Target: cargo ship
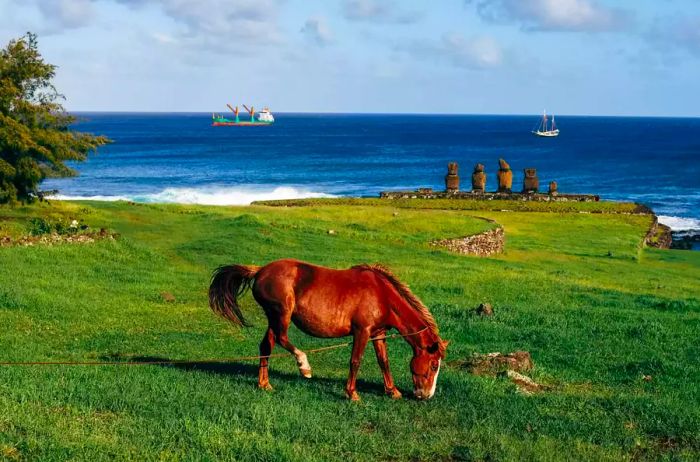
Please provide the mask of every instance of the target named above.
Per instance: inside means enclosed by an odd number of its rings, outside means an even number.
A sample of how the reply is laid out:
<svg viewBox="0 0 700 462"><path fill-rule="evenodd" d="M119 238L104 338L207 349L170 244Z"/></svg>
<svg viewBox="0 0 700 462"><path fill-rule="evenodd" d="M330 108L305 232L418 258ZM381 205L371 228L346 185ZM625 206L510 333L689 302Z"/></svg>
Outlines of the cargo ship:
<svg viewBox="0 0 700 462"><path fill-rule="evenodd" d="M249 119L240 120L239 115L239 109L237 105L234 109L231 105L227 104L228 108L234 113L234 119L230 119L218 114L212 114L212 126L265 126L273 124L275 120L273 115L267 107L260 111L257 118L255 116L255 108L253 107L248 108L245 104L243 106L250 116Z"/></svg>

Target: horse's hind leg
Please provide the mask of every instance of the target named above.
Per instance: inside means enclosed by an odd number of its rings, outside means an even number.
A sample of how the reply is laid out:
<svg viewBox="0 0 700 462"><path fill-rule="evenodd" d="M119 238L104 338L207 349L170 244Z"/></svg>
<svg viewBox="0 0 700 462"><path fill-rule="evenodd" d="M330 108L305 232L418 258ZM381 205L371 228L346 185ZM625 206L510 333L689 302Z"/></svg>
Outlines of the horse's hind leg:
<svg viewBox="0 0 700 462"><path fill-rule="evenodd" d="M282 314L276 335L277 335L277 340L281 346L294 355L301 375L306 378L312 378L312 371L306 354L294 346L288 339L288 328L289 328L294 307L294 297L290 296L282 310Z"/></svg>
<svg viewBox="0 0 700 462"><path fill-rule="evenodd" d="M269 359L269 355L271 355L275 342L274 332L272 328L269 326L260 344L260 356L258 386L259 388L267 390L272 390L272 387L269 382L268 371Z"/></svg>
<svg viewBox="0 0 700 462"><path fill-rule="evenodd" d="M393 381L389 366L389 362L386 343L386 339L383 338L378 340L374 340L373 344L378 362L383 375L385 393L393 399L399 399L402 395L396 387ZM383 336L385 333L381 331L380 336Z"/></svg>

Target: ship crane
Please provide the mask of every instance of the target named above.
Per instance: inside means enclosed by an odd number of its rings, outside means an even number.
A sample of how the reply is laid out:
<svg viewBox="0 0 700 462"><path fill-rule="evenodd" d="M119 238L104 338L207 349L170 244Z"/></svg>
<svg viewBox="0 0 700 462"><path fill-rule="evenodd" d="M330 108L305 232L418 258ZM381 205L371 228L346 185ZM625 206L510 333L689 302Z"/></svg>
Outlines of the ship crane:
<svg viewBox="0 0 700 462"><path fill-rule="evenodd" d="M235 122L239 122L239 109L237 105L235 108L235 109L229 104L227 103L228 108L234 113L235 117Z"/></svg>
<svg viewBox="0 0 700 462"><path fill-rule="evenodd" d="M250 107L252 108L248 108L244 103L243 106L249 113L250 115L250 121L252 122L256 121L254 119L255 110L253 106Z"/></svg>

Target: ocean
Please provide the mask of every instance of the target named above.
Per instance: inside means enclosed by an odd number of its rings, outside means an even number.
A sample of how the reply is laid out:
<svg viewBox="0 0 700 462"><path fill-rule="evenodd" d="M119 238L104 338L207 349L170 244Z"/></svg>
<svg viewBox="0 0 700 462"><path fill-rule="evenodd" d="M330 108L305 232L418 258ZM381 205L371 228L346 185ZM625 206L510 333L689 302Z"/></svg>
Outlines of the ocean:
<svg viewBox="0 0 700 462"><path fill-rule="evenodd" d="M641 202L653 208L663 222L677 230L700 229L700 118L649 118L557 116L561 136L549 139L536 137L529 133L539 121L538 116L442 115L277 114L274 126L248 127L211 127L211 113L150 114L146 113L80 113L74 129L108 136L114 141L84 162L70 165L80 173L77 177L45 180L41 188L60 190L59 198L214 204L219 205L249 204L252 200L336 196L376 196L382 190L402 190L429 187L443 190L447 162L458 162L463 189L470 189L472 168L477 162L486 165L487 190L495 190L499 157L507 160L514 172L514 190L521 189L524 167L536 167L542 190L554 179L562 193L598 193L603 199Z"/></svg>

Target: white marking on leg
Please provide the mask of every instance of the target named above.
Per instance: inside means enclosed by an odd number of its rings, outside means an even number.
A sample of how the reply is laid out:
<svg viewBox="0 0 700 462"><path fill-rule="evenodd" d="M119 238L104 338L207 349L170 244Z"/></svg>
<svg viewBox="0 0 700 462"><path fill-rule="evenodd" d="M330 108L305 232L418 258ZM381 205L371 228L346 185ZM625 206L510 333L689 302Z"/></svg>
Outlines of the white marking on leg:
<svg viewBox="0 0 700 462"><path fill-rule="evenodd" d="M311 367L308 361L307 355L301 350L295 349L294 354L301 374L308 378L311 377Z"/></svg>
<svg viewBox="0 0 700 462"><path fill-rule="evenodd" d="M435 393L436 390L437 380L439 373L441 364L441 360L437 360L439 361L438 369L435 374L433 381L432 387L428 397L432 398Z"/></svg>

